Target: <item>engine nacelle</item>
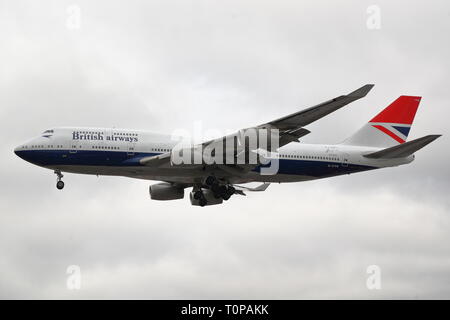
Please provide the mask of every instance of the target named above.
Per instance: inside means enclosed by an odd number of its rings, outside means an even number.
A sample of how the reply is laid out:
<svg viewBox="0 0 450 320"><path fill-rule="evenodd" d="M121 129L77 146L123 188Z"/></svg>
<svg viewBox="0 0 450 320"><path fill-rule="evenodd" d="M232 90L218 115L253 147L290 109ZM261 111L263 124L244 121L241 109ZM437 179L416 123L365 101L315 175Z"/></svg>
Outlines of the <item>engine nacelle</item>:
<svg viewBox="0 0 450 320"><path fill-rule="evenodd" d="M220 204L224 201L223 200L222 198L217 198L215 197L213 192L209 189L202 189L203 194L206 201L206 206L211 205L215 205ZM194 196L195 191L191 191L190 194L190 200L192 205L197 206L201 206L200 203L200 199L195 199Z"/></svg>
<svg viewBox="0 0 450 320"><path fill-rule="evenodd" d="M184 197L184 188L181 188L177 186L175 186L169 183L160 183L149 186L149 191L151 199L156 200L170 200L183 199Z"/></svg>

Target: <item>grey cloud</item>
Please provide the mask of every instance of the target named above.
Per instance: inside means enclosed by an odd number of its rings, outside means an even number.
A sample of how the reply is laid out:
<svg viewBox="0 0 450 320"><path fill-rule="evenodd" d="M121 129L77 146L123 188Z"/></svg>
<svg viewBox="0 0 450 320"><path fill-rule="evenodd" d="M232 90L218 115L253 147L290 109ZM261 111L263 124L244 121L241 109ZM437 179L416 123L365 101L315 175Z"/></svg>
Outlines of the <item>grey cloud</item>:
<svg viewBox="0 0 450 320"><path fill-rule="evenodd" d="M81 30L70 30L65 27L69 2L5 2L1 8L2 36L0 114L4 136L1 141L0 230L0 298L432 298L449 298L449 183L447 125L449 50L447 36L450 25L447 18L450 8L446 1L380 2L382 26L381 30L366 29L366 8L371 2L352 1L345 4L326 1L306 3L293 2L235 1L212 5L207 1L131 1L126 7L120 2L77 2L82 11ZM178 128L192 129L194 121L201 121L204 129L236 129L261 123L350 91L368 82L377 84L369 96L308 127L312 132L304 142L335 143L345 139L401 93L424 96L411 133L414 138L434 132L445 135L417 155L416 161L407 166L311 182L271 186L266 192L233 199L219 207L193 208L186 200L164 203L148 200L149 181L66 174L64 193L54 189L55 178L50 171L27 164L12 153L14 147L51 126L68 125L132 127L166 133ZM66 267L72 264L81 265L83 287L79 292L66 290ZM382 291L369 291L365 286L367 265L376 264L382 268Z"/></svg>

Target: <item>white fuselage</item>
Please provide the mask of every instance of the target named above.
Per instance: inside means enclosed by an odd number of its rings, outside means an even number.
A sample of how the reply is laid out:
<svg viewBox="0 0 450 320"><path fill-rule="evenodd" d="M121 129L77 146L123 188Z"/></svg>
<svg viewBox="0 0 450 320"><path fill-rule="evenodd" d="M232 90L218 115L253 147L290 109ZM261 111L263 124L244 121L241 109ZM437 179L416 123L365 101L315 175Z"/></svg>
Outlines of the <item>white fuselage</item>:
<svg viewBox="0 0 450 320"><path fill-rule="evenodd" d="M122 129L67 127L48 130L41 135L15 149L16 154L34 164L51 169L74 173L87 174L122 176L152 180L157 180L190 184L195 183L207 176L210 172L197 168L191 168L172 166L160 168L142 165L140 159L169 152L180 142L169 135L158 134L145 131ZM296 143L291 143L279 149L279 169L275 175L262 175L256 171L251 171L239 176L223 171L224 178L228 179L230 183L240 183L256 181L267 182L292 182L309 180L374 169L402 165L412 161L415 156L393 159L369 159L363 155L379 150L378 148L344 145L331 145Z"/></svg>

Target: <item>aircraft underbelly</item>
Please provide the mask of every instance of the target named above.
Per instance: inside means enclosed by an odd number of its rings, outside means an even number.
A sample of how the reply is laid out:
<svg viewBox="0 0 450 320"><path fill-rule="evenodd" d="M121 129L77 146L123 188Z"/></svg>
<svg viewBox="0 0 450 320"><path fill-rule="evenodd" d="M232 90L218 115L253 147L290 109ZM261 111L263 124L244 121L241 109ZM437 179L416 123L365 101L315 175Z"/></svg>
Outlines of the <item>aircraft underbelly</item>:
<svg viewBox="0 0 450 320"><path fill-rule="evenodd" d="M344 174L373 169L372 167L347 163L343 164L335 161L319 161L299 159L281 159L274 163L270 163L275 167L257 167L249 171L235 167L206 166L206 170L199 166L189 168L169 165L151 166L142 165L139 161L145 157L156 155L152 153L138 153L131 157L124 152L99 152L83 150L72 153L63 150L61 151L26 151L28 159L32 163L55 170L74 173L98 175L122 176L150 180L157 180L190 183L199 183L207 176L214 175L231 183L258 182L296 182L329 177ZM277 174L263 174L271 171Z"/></svg>
<svg viewBox="0 0 450 320"><path fill-rule="evenodd" d="M149 180L157 180L184 183L194 183L205 176L205 172L201 170L191 169L156 168L129 166L131 167L117 166L112 166L60 165L55 166L48 166L47 168L54 170L60 170L64 172L95 175L116 176L121 176ZM230 177L231 183L260 182L296 182L316 179L316 177L301 175L275 174L277 175L261 175L257 172L252 171L240 177Z"/></svg>

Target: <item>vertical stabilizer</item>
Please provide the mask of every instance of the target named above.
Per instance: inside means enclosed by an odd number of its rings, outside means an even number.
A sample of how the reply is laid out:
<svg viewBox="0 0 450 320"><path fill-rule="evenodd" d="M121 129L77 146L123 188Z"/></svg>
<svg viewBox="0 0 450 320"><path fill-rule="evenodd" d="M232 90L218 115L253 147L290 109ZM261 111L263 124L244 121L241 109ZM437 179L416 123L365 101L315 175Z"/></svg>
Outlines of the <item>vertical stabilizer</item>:
<svg viewBox="0 0 450 320"><path fill-rule="evenodd" d="M415 96L401 96L393 102L365 125L353 135L343 142L343 144L363 146L367 146L385 148L401 144L405 142L407 138L417 110L421 99L421 97Z"/></svg>

